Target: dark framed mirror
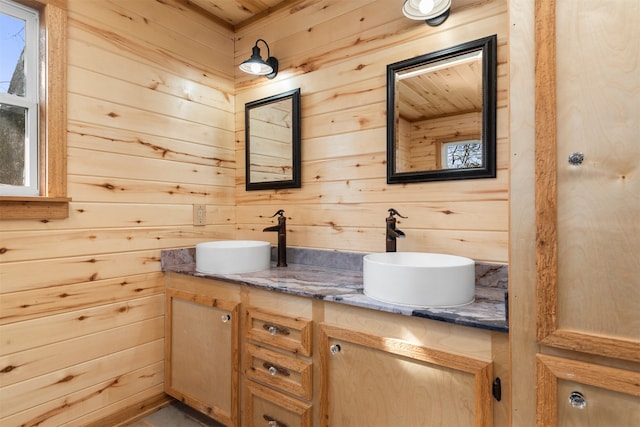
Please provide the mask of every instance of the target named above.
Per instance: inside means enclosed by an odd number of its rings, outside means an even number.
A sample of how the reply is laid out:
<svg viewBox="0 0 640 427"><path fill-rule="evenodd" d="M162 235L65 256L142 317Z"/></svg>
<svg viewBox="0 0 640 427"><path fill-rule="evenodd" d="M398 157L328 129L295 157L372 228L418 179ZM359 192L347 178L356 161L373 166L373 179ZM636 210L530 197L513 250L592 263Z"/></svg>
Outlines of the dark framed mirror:
<svg viewBox="0 0 640 427"><path fill-rule="evenodd" d="M399 183L484 178L494 178L496 174L496 66L496 36L494 35L388 65L387 70L387 184Z"/></svg>
<svg viewBox="0 0 640 427"><path fill-rule="evenodd" d="M245 104L246 184L246 190L297 188L301 187L301 141L300 120L301 116L300 97L300 88L251 102Z"/></svg>

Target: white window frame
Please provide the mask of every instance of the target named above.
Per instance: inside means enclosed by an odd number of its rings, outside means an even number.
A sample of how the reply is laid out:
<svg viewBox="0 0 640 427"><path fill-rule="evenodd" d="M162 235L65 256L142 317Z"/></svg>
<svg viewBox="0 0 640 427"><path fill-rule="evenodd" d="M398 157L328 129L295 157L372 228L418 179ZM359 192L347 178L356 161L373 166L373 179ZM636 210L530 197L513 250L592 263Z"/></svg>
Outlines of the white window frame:
<svg viewBox="0 0 640 427"><path fill-rule="evenodd" d="M39 118L38 114L39 108L39 59L40 55L39 48L39 12L35 10L14 2L5 0L0 0L0 13L25 21L25 51L24 62L25 84L25 95L21 96L4 93L0 93L0 103L26 109L24 185L17 186L0 183L0 195L21 196L36 196L40 194L39 184L40 180L39 173L40 166L39 155Z"/></svg>

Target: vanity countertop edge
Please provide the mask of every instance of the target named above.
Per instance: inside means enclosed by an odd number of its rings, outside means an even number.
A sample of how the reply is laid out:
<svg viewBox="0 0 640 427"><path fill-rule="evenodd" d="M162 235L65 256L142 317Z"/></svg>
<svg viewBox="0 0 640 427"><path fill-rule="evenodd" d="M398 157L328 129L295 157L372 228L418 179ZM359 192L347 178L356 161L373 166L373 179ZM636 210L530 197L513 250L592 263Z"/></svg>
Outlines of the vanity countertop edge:
<svg viewBox="0 0 640 427"><path fill-rule="evenodd" d="M508 332L508 320L506 306L507 284L507 266L476 263L476 277L475 302L457 307L416 308L381 302L363 295L362 269L357 266L365 254L361 254L309 249L288 248L288 259L292 260L287 267L276 267L273 261L270 269L251 273L233 274L205 274L196 271L195 260L195 248L163 249L161 255L162 271L189 275L195 277L212 279L272 291L398 314L408 316L418 317L500 332ZM333 268L328 268L324 266L332 264Z"/></svg>

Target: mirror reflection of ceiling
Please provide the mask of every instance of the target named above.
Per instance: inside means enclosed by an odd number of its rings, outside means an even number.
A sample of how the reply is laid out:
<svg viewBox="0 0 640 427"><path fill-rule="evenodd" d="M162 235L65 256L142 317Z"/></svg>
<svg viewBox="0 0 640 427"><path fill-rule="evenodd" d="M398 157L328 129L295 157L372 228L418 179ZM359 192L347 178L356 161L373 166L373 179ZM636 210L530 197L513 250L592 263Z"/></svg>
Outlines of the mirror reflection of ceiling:
<svg viewBox="0 0 640 427"><path fill-rule="evenodd" d="M400 118L412 122L482 111L482 53L478 51L461 56L436 62L406 70L398 73L397 80L398 105L400 114Z"/></svg>

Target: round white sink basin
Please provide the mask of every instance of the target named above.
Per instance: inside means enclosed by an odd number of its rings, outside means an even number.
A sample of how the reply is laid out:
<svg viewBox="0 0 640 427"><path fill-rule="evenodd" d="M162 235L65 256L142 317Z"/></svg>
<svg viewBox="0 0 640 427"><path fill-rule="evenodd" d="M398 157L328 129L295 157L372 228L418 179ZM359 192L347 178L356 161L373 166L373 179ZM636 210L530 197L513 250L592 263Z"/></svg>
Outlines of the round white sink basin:
<svg viewBox="0 0 640 427"><path fill-rule="evenodd" d="M265 270L270 268L271 251L270 243L263 241L239 240L229 240L227 241L215 241L196 244L196 271L208 274L232 274L245 273Z"/></svg>
<svg viewBox="0 0 640 427"><path fill-rule="evenodd" d="M452 255L432 253L410 252L389 252L368 254L363 259L363 282L365 295L379 301L420 308L459 306L473 302L475 297L475 263L472 259Z"/></svg>

